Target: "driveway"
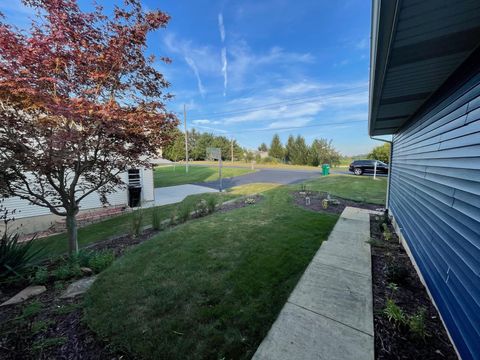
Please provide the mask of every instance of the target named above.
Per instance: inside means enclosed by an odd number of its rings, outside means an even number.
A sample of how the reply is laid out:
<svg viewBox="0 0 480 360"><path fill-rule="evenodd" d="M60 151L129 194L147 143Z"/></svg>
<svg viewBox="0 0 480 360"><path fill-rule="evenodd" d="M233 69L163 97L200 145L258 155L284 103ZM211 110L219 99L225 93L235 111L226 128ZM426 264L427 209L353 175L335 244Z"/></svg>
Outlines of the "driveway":
<svg viewBox="0 0 480 360"><path fill-rule="evenodd" d="M195 185L188 184L184 185L173 186L167 187L155 188L155 206L165 205L180 202L188 196L198 194L212 192L217 192L210 187Z"/></svg>
<svg viewBox="0 0 480 360"><path fill-rule="evenodd" d="M284 185L298 183L321 175L320 171L287 170L279 169L261 169L256 172L231 178L226 178L222 180L222 188L226 189L237 186L254 183L276 183ZM216 181L197 183L197 185L205 186L210 188L217 189L219 188L219 180Z"/></svg>

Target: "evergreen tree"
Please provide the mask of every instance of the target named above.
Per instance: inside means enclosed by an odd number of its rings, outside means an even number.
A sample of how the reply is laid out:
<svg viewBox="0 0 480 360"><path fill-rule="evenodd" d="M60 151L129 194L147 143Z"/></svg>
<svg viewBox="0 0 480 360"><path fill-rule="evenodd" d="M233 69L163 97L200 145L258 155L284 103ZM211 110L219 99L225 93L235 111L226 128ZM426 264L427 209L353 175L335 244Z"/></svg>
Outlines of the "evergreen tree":
<svg viewBox="0 0 480 360"><path fill-rule="evenodd" d="M281 142L280 138L278 134L275 134L273 137L270 148L269 152L269 156L283 161L285 154L285 150Z"/></svg>

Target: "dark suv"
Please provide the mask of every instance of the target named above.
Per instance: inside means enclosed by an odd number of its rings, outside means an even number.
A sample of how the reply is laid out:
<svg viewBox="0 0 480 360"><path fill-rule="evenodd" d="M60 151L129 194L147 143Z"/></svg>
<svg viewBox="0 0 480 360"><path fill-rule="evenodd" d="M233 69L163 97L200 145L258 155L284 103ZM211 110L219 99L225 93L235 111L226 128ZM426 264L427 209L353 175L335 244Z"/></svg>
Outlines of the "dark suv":
<svg viewBox="0 0 480 360"><path fill-rule="evenodd" d="M354 173L356 175L361 175L365 172L366 173L372 173L374 172L375 162L377 162L377 173L381 173L386 174L388 173L388 164L386 164L380 161L376 160L354 160L349 166L349 171Z"/></svg>

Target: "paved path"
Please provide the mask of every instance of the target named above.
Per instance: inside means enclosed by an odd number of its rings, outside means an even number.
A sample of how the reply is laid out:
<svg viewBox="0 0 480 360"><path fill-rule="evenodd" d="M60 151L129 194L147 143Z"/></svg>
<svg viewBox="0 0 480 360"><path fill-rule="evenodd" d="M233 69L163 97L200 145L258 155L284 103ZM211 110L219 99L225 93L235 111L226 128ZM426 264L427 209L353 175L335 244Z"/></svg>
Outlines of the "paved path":
<svg viewBox="0 0 480 360"><path fill-rule="evenodd" d="M184 185L173 186L167 187L155 188L155 204L156 206L169 204L181 202L184 198L190 195L198 194L218 191L208 187L188 184Z"/></svg>
<svg viewBox="0 0 480 360"><path fill-rule="evenodd" d="M311 360L315 359L342 360L374 360L373 316L371 266L370 246L365 242L370 239L369 210L347 207L341 215L327 241L323 243L292 293L269 332L255 353L253 360Z"/></svg>
<svg viewBox="0 0 480 360"><path fill-rule="evenodd" d="M284 185L289 184L298 183L321 175L320 171L287 170L273 169L259 169L258 171L244 175L223 179L222 189L227 189L236 186L254 183L276 183ZM205 186L216 189L220 188L218 179L217 181L198 183L197 185Z"/></svg>

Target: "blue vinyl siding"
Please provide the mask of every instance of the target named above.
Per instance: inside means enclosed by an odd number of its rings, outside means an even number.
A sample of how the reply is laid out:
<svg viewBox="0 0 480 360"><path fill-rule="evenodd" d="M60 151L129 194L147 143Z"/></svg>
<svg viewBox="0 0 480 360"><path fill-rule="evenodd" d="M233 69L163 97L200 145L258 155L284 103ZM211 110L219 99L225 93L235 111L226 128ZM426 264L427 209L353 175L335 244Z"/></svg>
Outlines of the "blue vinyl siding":
<svg viewBox="0 0 480 360"><path fill-rule="evenodd" d="M389 207L400 228L461 356L465 359L480 359L480 74L477 70L441 98L432 98L428 106L394 136L393 147Z"/></svg>

